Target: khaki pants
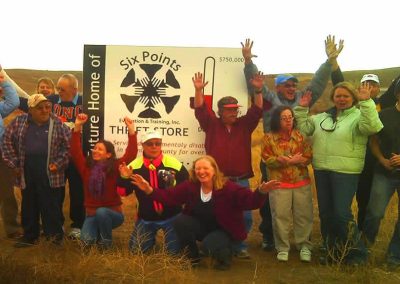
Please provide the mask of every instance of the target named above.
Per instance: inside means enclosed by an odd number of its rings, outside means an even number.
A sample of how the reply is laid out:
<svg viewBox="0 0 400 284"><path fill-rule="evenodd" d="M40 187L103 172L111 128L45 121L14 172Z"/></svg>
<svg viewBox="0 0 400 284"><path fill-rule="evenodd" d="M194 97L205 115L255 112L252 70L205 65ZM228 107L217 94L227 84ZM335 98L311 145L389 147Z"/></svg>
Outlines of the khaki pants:
<svg viewBox="0 0 400 284"><path fill-rule="evenodd" d="M293 222L294 238L297 249L305 247L312 249L312 244L310 240L310 236L312 231L313 221L313 212L312 193L310 184L302 187L291 189L280 189L269 191L269 200L271 209L274 239L275 243L275 247L278 252L283 251L289 252L290 248L289 235L292 222Z"/></svg>
<svg viewBox="0 0 400 284"><path fill-rule="evenodd" d="M18 207L14 193L14 182L15 176L14 171L6 166L2 159L0 159L0 207L1 211L0 211L3 222L4 229L6 234L11 234L16 232L20 227L17 221L18 211Z"/></svg>

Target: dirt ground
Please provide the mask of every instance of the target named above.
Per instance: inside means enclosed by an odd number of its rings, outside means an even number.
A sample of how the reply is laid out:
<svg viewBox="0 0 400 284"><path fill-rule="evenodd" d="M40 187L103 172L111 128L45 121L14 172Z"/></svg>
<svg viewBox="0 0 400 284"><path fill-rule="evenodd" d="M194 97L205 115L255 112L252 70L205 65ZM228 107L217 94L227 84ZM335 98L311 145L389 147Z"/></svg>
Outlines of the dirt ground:
<svg viewBox="0 0 400 284"><path fill-rule="evenodd" d="M396 209L397 199L393 199L388 210L389 217L384 222L376 245L372 252L370 263L365 267L348 269L339 265L323 266L318 263L318 246L320 242L319 225L317 214L317 208L315 208L315 220L312 238L316 247L314 251L312 263L302 263L295 248L292 248L289 261L285 263L278 263L275 252L266 252L260 249L261 235L258 231L258 226L261 221L257 210L253 211L254 224L248 239L249 249L251 260L244 260L234 259L231 270L222 272L212 269L211 259L204 258L200 267L189 271L182 270L181 275L173 282L184 283L321 283L342 283L346 281L350 283L400 283L400 272L388 271L384 264L384 253L392 233L397 214ZM78 244L73 241L66 240L61 248L46 244L42 244L30 248L18 249L13 248L13 241L6 239L2 231L0 237L0 283L32 283L32 279L37 283L56 283L46 277L46 271L54 274L54 270L60 269L57 282L68 283L92 283L99 282L99 276L94 277L98 268L94 268L92 275L88 275L84 279L72 274L84 273L89 267L88 262L93 261L83 255ZM135 198L131 196L123 199L126 219L123 225L115 230L113 235L116 250L126 252L129 236L134 222ZM111 255L108 260L112 262L109 272L100 277L100 283L131 283L120 272L118 261L122 259ZM134 281L134 283L172 283L168 280L151 278ZM95 254L93 259L100 259L100 264L107 260L107 255ZM133 256L123 254L122 262L128 262L128 269ZM68 230L69 222L67 204L64 209L66 218L65 229ZM133 264L131 273L135 274ZM6 273L5 269L11 270Z"/></svg>

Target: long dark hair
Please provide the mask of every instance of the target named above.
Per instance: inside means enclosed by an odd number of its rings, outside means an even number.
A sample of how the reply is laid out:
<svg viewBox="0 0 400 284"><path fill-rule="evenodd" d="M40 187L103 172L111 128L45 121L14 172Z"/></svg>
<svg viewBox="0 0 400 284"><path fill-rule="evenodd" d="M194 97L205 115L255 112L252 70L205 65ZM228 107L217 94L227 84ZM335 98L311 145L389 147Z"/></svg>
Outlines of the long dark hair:
<svg viewBox="0 0 400 284"><path fill-rule="evenodd" d="M291 107L287 106L278 106L273 112L271 116L270 127L272 132L279 132L281 128L280 123L281 119L280 118L281 113L286 110L290 110L291 113L293 117L293 130L296 126L296 122L295 118L294 113Z"/></svg>
<svg viewBox="0 0 400 284"><path fill-rule="evenodd" d="M105 161L106 165L106 173L109 174L113 173L114 171L114 166L116 159L116 154L114 146L110 141L106 140L100 140L100 141L96 143L96 144L100 143L104 145L108 154L109 152L111 155L112 156ZM88 155L86 159L86 163L89 168L92 168L96 162L95 160L94 162L92 155Z"/></svg>

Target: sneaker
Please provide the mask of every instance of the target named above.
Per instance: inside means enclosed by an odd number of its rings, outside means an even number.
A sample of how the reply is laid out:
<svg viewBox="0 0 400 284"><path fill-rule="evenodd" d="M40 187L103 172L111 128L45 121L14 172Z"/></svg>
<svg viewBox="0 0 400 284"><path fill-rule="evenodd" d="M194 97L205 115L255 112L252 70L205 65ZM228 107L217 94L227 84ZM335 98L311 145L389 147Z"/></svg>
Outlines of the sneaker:
<svg viewBox="0 0 400 284"><path fill-rule="evenodd" d="M300 260L303 262L311 262L311 259L312 253L310 249L306 247L302 247L304 248L301 248L300 253Z"/></svg>
<svg viewBox="0 0 400 284"><path fill-rule="evenodd" d="M80 239L81 231L79 228L72 228L68 235L68 238L74 240L78 240Z"/></svg>
<svg viewBox="0 0 400 284"><path fill-rule="evenodd" d="M35 243L35 241L26 239L27 238L21 237L20 237L14 245L15 248L24 248L33 246Z"/></svg>
<svg viewBox="0 0 400 284"><path fill-rule="evenodd" d="M239 252L235 253L235 256L240 259L250 259L250 255L246 249L242 249L244 250L240 250Z"/></svg>
<svg viewBox="0 0 400 284"><path fill-rule="evenodd" d="M262 249L265 251L272 251L274 248L275 247L274 242L269 241L267 240L263 240L261 244Z"/></svg>
<svg viewBox="0 0 400 284"><path fill-rule="evenodd" d="M7 238L16 240L20 239L23 235L21 232L17 231L12 233L7 234Z"/></svg>
<svg viewBox="0 0 400 284"><path fill-rule="evenodd" d="M287 262L289 257L289 252L285 251L280 251L282 252L278 252L277 256L277 260L281 262Z"/></svg>

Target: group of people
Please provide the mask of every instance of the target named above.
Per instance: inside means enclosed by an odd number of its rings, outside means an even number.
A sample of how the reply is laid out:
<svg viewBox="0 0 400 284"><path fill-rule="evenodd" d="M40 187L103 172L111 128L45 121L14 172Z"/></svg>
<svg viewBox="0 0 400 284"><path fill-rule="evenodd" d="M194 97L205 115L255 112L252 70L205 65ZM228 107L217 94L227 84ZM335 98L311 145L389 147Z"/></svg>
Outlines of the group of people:
<svg viewBox="0 0 400 284"><path fill-rule="evenodd" d="M252 225L252 210L260 209L261 217L262 249L277 251L277 261L288 262L291 247L289 233L293 223L295 245L303 262L311 262L313 246L311 239L313 223L313 206L309 165L313 167L317 192L324 255L319 261L329 263L343 257L347 265L360 265L367 261L367 247L374 242L389 199L400 185L400 78L396 79L387 93L379 98L379 77L373 74L365 74L358 89L343 78L337 59L343 47L343 40L336 44L334 37L328 36L325 42L327 60L321 65L304 91L298 90L298 79L290 74L281 74L275 77L275 91L269 89L265 83L263 74L252 61L253 42L248 39L241 45L245 64L244 73L252 105L243 116L238 116L240 106L237 99L231 96L219 99L217 114L206 106L203 90L207 83L200 72L195 74L192 80L195 91L194 114L205 134L206 155L195 159L189 172L178 159L162 152L162 136L156 131L149 131L141 135L142 156L137 157L137 135L133 121L126 117L124 121L128 131L128 141L125 154L117 160L113 144L105 140L97 142L88 157L83 155L81 130L88 117L82 110L82 99L77 92L78 82L72 74L62 75L57 84L58 96L51 81L38 81L38 94L18 99L17 90L1 75L0 84L4 99L0 104L0 112L2 119L18 106L27 113L17 117L5 130L0 119L0 133L3 137L1 166L5 168L1 178L8 171L8 178L15 176L22 191L22 206L21 219L23 234L16 243L16 248L34 245L40 237L40 219L45 237L56 244L61 244L64 236L62 206L64 198L65 179L69 180L71 204L70 215L73 225L70 235L80 239L85 248L95 246L104 251L112 248L112 230L124 222L121 197L135 192L138 202L137 215L129 241L129 250L147 252L155 246L157 231L163 230L166 250L173 255L184 252L194 267L200 263L202 255L210 255L214 260L216 270L230 269L233 257L249 258L246 239ZM251 146L251 135L263 117L264 133L260 168L263 178L256 190L250 190L249 178L253 177ZM334 86L329 94L334 107L319 114L309 115L309 109L322 94L331 77ZM388 250L387 262L400 267L400 226L398 222ZM14 205L2 196L1 205L7 237L16 237L18 229L16 215L4 213L8 203ZM359 210L357 223L350 208L356 192ZM10 195L12 183L3 183L4 189Z"/></svg>

